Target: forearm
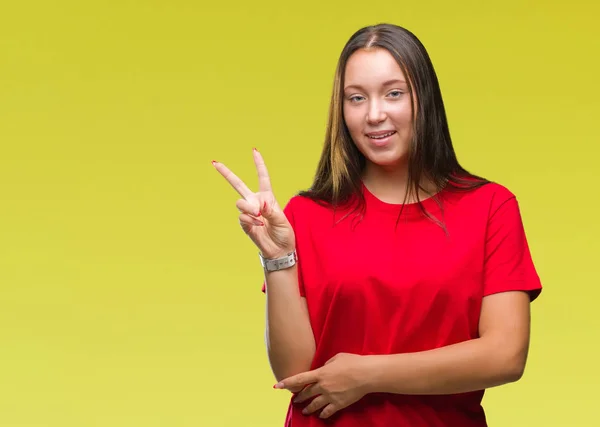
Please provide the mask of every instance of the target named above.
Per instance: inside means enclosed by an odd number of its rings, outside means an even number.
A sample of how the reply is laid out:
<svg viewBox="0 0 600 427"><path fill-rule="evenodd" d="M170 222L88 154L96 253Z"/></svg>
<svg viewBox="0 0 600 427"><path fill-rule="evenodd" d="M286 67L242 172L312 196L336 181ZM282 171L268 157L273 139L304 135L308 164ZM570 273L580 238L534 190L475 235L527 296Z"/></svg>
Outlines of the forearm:
<svg viewBox="0 0 600 427"><path fill-rule="evenodd" d="M420 395L431 394L454 394L480 390L516 381L521 377L525 364L526 352L503 345L502 341L480 338L428 351L400 354L369 356L368 373L369 389L373 392Z"/></svg>
<svg viewBox="0 0 600 427"><path fill-rule="evenodd" d="M286 269L266 273L266 340L268 355L273 373L278 381L287 377L309 370L315 353L315 343L306 304L299 294L297 266Z"/></svg>

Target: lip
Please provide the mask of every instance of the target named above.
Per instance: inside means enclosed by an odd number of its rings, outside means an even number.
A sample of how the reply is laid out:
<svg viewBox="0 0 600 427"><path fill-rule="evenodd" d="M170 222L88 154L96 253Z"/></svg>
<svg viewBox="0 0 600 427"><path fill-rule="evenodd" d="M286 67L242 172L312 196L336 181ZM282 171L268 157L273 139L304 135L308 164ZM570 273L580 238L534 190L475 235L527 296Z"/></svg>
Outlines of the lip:
<svg viewBox="0 0 600 427"><path fill-rule="evenodd" d="M371 132L365 134L371 144L377 147L381 147L386 145L396 134L397 132L394 130L388 130L386 131ZM393 132L393 134L387 137L380 139L375 139L369 137L371 136L377 136L386 134L392 132Z"/></svg>
<svg viewBox="0 0 600 427"><path fill-rule="evenodd" d="M365 134L368 136L378 136L386 134L391 132L395 132L395 130L391 129L393 130L386 130L374 132L369 132Z"/></svg>

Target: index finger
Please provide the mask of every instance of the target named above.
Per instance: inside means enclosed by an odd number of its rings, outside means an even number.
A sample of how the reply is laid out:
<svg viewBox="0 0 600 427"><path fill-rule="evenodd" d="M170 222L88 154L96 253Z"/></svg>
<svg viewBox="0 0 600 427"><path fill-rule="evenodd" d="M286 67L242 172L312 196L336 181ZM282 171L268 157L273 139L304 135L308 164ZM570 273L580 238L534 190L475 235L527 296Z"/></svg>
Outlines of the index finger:
<svg viewBox="0 0 600 427"><path fill-rule="evenodd" d="M254 149L254 160L256 167L258 175L259 187L259 191L263 192L272 191L270 179L264 160L262 156L258 150Z"/></svg>
<svg viewBox="0 0 600 427"><path fill-rule="evenodd" d="M253 197L254 193L246 186L244 182L223 164L219 162L213 162L214 166L217 170L230 184L243 198L247 200L252 197Z"/></svg>
<svg viewBox="0 0 600 427"><path fill-rule="evenodd" d="M307 385L312 384L317 382L317 370L301 373L283 380L274 386L274 388L279 389L288 389Z"/></svg>

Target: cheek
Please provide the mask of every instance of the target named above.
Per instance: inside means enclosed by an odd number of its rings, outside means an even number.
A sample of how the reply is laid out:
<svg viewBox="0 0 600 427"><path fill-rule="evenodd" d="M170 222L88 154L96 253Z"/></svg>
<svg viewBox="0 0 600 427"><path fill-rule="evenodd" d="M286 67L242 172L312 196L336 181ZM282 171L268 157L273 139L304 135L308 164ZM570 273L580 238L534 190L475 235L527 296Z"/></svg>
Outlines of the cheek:
<svg viewBox="0 0 600 427"><path fill-rule="evenodd" d="M360 118L363 117L357 109L350 109L344 111L344 118L346 125L353 136L357 135L362 134L363 126L363 120Z"/></svg>
<svg viewBox="0 0 600 427"><path fill-rule="evenodd" d="M412 114L411 110L409 106L400 105L395 108L388 113L392 119L395 123L404 127L406 126L410 126L412 122Z"/></svg>

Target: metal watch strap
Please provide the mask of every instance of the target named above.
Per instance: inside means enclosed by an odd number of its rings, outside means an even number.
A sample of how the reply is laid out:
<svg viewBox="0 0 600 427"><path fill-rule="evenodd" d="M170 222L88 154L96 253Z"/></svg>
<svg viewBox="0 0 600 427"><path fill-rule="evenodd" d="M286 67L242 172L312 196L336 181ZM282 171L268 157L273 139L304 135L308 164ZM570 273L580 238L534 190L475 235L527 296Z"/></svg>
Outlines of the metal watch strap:
<svg viewBox="0 0 600 427"><path fill-rule="evenodd" d="M259 253L261 264L265 270L270 272L284 269L292 267L296 264L298 259L296 250L295 250L282 257L274 259L269 259L265 258Z"/></svg>

